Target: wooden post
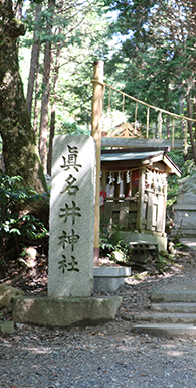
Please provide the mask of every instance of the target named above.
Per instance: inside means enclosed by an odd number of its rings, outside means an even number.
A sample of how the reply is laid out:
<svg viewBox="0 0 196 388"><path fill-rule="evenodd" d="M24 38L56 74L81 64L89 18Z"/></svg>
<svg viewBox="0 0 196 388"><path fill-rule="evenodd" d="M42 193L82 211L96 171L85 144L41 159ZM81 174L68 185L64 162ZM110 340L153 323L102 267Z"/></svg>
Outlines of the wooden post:
<svg viewBox="0 0 196 388"><path fill-rule="evenodd" d="M139 190L139 195L137 209L137 215L136 228L140 233L143 227L144 211L144 203L145 185L145 167L144 167L140 169L140 173Z"/></svg>
<svg viewBox="0 0 196 388"><path fill-rule="evenodd" d="M100 212L99 200L100 194L100 164L101 142L101 130L99 124L100 119L102 111L103 95L103 79L103 73L104 63L101 61L95 61L94 64L93 87L92 108L91 131L91 136L94 138L96 146L96 180L95 203L95 213L94 236L94 265L98 265L99 261L99 234Z"/></svg>

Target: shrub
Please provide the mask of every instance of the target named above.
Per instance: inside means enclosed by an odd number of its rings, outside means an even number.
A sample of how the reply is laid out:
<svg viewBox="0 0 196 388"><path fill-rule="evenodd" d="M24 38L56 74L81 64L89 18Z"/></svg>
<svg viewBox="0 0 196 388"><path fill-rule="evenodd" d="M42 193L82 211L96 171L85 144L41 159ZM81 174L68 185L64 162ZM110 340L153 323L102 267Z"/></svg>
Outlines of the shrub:
<svg viewBox="0 0 196 388"><path fill-rule="evenodd" d="M8 253L11 249L13 253L15 249L19 254L20 248L20 243L25 241L25 239L36 240L44 238L48 236L48 231L40 220L28 213L21 210L28 204L44 199L46 195L40 195L31 188L23 185L23 179L19 176L9 177L0 170L0 256L3 261L10 255Z"/></svg>

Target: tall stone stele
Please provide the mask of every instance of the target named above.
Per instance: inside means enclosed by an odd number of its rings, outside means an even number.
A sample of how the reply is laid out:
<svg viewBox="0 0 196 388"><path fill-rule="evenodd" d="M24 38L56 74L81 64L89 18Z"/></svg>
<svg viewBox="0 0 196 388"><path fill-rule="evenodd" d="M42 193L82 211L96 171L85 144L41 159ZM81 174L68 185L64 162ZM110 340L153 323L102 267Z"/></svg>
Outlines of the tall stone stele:
<svg viewBox="0 0 196 388"><path fill-rule="evenodd" d="M93 273L94 211L95 183L95 147L93 137L82 135L80 136L55 136L53 144L52 169L52 175L50 205L50 227L49 252L48 297L60 297L71 296L75 297L90 296L93 290Z"/></svg>

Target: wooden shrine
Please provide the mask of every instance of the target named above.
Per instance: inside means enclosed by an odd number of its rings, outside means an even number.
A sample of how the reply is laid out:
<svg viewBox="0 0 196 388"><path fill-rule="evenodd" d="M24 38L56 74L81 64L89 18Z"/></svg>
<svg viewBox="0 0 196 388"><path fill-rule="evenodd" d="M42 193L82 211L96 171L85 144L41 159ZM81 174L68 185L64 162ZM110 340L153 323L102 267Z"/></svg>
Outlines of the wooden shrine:
<svg viewBox="0 0 196 388"><path fill-rule="evenodd" d="M123 239L126 243L133 241L145 241L159 244L159 249L167 249L167 240L165 232L165 227L167 192L167 174L174 174L181 175L181 171L166 153L167 148L180 149L187 148L187 130L185 130L185 142L181 139L175 137L175 120L196 121L189 118L169 112L146 103L124 93L107 84L103 81L104 71L104 63L96 60L93 65L93 77L92 81L93 87L91 127L91 135L94 139L96 147L96 170L94 244L94 264L98 265L99 253L99 225L100 217L108 219L112 223L121 223L123 230ZM108 90L108 110L110 106L110 91L112 90L122 95L122 113L124 111L126 97L135 102L135 118L134 123L123 123L113 129L109 128L101 132L100 120L102 113L104 90L107 86ZM138 125L138 104L146 107L146 135L142 138L141 129ZM165 138L163 132L163 117L166 113L172 119L171 138ZM158 133L153 135L150 126L150 110L158 111ZM103 148L108 149L101 152Z"/></svg>
<svg viewBox="0 0 196 388"><path fill-rule="evenodd" d="M182 173L180 169L164 150L134 149L112 149L101 151L101 169L100 192L100 217L107 220L112 224L121 224L123 240L127 243L134 241L145 241L159 244L160 249L167 250L167 237L165 233L166 210L167 194L167 178L168 174L175 174L180 177Z"/></svg>

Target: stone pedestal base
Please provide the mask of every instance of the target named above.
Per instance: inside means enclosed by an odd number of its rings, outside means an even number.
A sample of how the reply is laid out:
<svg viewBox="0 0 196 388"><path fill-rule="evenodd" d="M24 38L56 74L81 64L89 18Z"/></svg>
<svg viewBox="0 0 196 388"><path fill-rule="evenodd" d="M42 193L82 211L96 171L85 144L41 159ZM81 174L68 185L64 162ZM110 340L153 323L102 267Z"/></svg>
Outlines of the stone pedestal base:
<svg viewBox="0 0 196 388"><path fill-rule="evenodd" d="M36 297L30 297L27 296L15 298L12 314L13 321L19 323L27 323L41 326L56 327L77 326L82 326L98 324L103 322L107 322L115 318L116 312L122 302L122 298L119 296L97 298L91 297L79 298L81 297L75 298L68 297L60 298Z"/></svg>
<svg viewBox="0 0 196 388"><path fill-rule="evenodd" d="M120 286L124 284L124 278L130 276L131 276L131 268L127 267L94 267L93 271L94 279L94 292L100 293L105 292L112 292L117 290Z"/></svg>

